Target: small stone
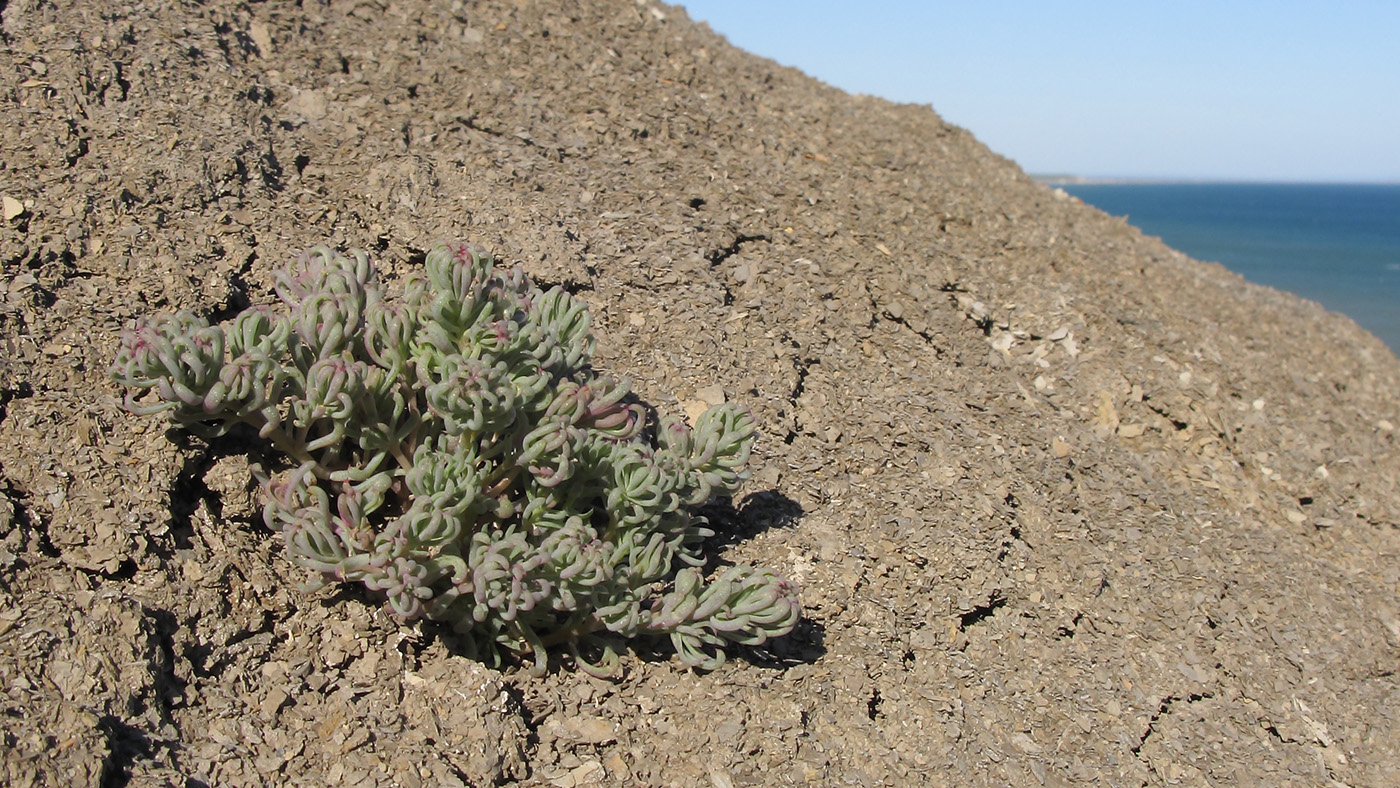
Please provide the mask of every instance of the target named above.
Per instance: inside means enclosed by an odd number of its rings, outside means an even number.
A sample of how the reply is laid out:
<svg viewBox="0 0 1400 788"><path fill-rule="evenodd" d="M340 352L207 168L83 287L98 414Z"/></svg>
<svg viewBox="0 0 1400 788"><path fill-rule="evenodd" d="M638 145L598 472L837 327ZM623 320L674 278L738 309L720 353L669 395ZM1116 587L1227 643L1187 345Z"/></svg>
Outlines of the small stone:
<svg viewBox="0 0 1400 788"><path fill-rule="evenodd" d="M293 115L307 121L315 121L324 117L328 109L328 102L324 94L316 90L302 90L296 92L295 96L287 102L286 108Z"/></svg>
<svg viewBox="0 0 1400 788"><path fill-rule="evenodd" d="M341 745L341 755L345 754L357 749L369 741L370 735L368 729L360 727L354 730L345 740Z"/></svg>
<svg viewBox="0 0 1400 788"><path fill-rule="evenodd" d="M1188 664L1180 661L1176 666L1179 672L1190 681L1197 683L1204 683L1210 680L1210 674L1204 669L1198 666Z"/></svg>
<svg viewBox="0 0 1400 788"><path fill-rule="evenodd" d="M1097 404L1096 413L1093 423L1096 434L1102 438L1117 431L1120 421L1119 415L1111 392L1100 390L1097 395Z"/></svg>
<svg viewBox="0 0 1400 788"><path fill-rule="evenodd" d="M273 688L265 697L260 705L260 709L265 719L272 720L288 699L287 693L282 688Z"/></svg>
<svg viewBox="0 0 1400 788"><path fill-rule="evenodd" d="M702 400L695 399L683 400L681 405L689 423L693 426L696 423L700 416L708 410L710 406Z"/></svg>
<svg viewBox="0 0 1400 788"><path fill-rule="evenodd" d="M606 744L616 740L615 725L600 717L588 716L577 716L568 718L562 721L562 726L568 737L578 742L588 744Z"/></svg>
<svg viewBox="0 0 1400 788"><path fill-rule="evenodd" d="M24 214L26 209L21 202L7 194L0 196L0 202L3 202L3 216L5 221L10 221Z"/></svg>
<svg viewBox="0 0 1400 788"><path fill-rule="evenodd" d="M744 729L743 719L739 718L735 718L727 721L716 728L714 735L716 740L727 744L740 736Z"/></svg>
<svg viewBox="0 0 1400 788"><path fill-rule="evenodd" d="M623 759L617 752L613 752L604 759L603 764L609 774L616 782L621 783L630 781L632 777L630 770Z"/></svg>
<svg viewBox="0 0 1400 788"><path fill-rule="evenodd" d="M265 58L271 55L272 51L272 42L269 30L266 24L256 21L250 24L248 34L250 38L257 47L259 56Z"/></svg>
<svg viewBox="0 0 1400 788"><path fill-rule="evenodd" d="M1032 739L1030 736L1023 732L1017 732L1011 736L1011 742L1016 748L1024 753L1031 754L1036 754L1043 751L1043 747Z"/></svg>
<svg viewBox="0 0 1400 788"><path fill-rule="evenodd" d="M694 395L695 399L702 401L711 406L719 405L726 402L726 397L723 388L717 384L698 390Z"/></svg>
<svg viewBox="0 0 1400 788"><path fill-rule="evenodd" d="M559 788L573 788L577 786L588 784L598 784L603 774L603 765L597 761L588 760L583 762L569 771L553 777L548 783Z"/></svg>

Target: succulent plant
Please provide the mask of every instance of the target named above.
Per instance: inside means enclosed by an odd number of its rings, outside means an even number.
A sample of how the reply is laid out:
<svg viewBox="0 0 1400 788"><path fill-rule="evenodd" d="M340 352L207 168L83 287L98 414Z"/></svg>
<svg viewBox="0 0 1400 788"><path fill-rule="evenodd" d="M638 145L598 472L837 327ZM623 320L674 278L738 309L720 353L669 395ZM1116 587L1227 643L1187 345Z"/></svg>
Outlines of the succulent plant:
<svg viewBox="0 0 1400 788"><path fill-rule="evenodd" d="M616 668L618 639L668 634L686 665L716 668L730 643L755 645L790 632L801 614L795 588L770 570L732 565L707 583L702 576L704 539L714 534L695 509L713 496L733 493L745 476L756 427L749 411L727 404L710 408L690 427L678 417L651 423L626 382L600 375L589 365L594 346L587 307L559 287L543 292L518 268L503 272L488 254L470 246L438 244L396 299L385 296L368 255L316 247L275 275L280 308L256 306L217 326L188 311L141 320L124 335L110 374L131 391L125 405L136 414L166 413L175 424L209 438L245 424L289 459L288 468L263 478L266 524L283 534L292 562L313 572L308 589L333 581L363 583L403 622L425 618L453 625L478 657L497 663L507 654L532 655L537 676L547 669L547 647L567 643L584 670L608 674Z"/></svg>

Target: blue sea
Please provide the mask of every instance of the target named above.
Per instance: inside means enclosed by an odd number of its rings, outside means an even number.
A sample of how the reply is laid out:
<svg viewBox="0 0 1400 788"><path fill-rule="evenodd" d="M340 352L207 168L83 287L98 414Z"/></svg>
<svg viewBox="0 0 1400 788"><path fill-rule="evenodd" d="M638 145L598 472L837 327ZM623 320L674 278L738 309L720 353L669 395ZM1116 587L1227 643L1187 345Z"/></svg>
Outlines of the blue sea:
<svg viewBox="0 0 1400 788"><path fill-rule="evenodd" d="M1291 292L1349 316L1400 355L1400 185L1240 184L1206 183L1116 183L1112 184L1059 184L1059 188L1112 215L1129 217L1127 221L1193 258L1220 263L1252 281Z"/></svg>

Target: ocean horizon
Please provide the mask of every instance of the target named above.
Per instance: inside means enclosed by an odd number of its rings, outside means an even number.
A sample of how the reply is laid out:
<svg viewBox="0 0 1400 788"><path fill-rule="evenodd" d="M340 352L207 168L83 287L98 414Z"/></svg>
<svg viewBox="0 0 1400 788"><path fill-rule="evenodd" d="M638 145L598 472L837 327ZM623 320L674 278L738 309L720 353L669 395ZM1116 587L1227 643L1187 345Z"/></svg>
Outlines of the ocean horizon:
<svg viewBox="0 0 1400 788"><path fill-rule="evenodd" d="M1042 180L1114 216L1125 216L1131 224L1195 259L1219 263L1253 282L1285 290L1349 316L1400 355L1400 183L1329 183L1079 178L1046 175Z"/></svg>
<svg viewBox="0 0 1400 788"><path fill-rule="evenodd" d="M1337 180L1333 181L1273 179L1237 179L1143 176L1088 176L1049 174L1031 175L1034 180L1053 186L1140 185L1214 185L1237 186L1400 186L1400 180Z"/></svg>

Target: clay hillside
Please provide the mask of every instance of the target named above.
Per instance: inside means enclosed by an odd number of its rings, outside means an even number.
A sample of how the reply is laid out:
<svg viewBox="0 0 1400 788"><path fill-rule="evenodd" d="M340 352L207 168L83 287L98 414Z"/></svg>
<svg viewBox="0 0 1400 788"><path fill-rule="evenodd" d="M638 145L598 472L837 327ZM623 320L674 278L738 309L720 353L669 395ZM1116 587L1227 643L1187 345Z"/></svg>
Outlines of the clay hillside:
<svg viewBox="0 0 1400 788"><path fill-rule="evenodd" d="M494 785L1392 786L1400 784L1400 363L1351 321L1187 257L1032 179L927 108L846 94L733 47L678 8L641 0L230 2L0 1L0 264L0 783L11 786ZM626 654L617 680L591 679L560 652L544 679L471 661L439 627L399 625L362 589L303 592L278 535L263 525L248 441L201 441L124 410L107 373L122 329L140 316L186 308L219 318L272 298L271 271L315 243L371 250L388 276L401 279L439 238L473 241L591 305L601 370L631 377L639 396L665 415L721 398L752 407L762 430L752 476L730 504L713 506L719 559L773 566L800 585L807 617L789 638L737 654L713 673L687 670L664 642Z"/></svg>

